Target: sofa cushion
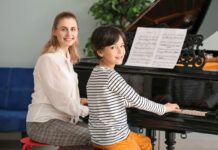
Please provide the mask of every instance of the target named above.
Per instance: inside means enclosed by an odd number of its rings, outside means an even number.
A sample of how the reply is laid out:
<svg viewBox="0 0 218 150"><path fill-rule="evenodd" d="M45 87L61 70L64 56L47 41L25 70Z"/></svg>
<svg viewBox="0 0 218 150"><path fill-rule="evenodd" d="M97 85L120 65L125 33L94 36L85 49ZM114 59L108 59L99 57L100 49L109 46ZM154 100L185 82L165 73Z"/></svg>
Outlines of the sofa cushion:
<svg viewBox="0 0 218 150"><path fill-rule="evenodd" d="M24 132L26 131L26 118L28 106L31 102L31 95L33 91L33 69L31 68L0 68L0 131L11 132L19 131Z"/></svg>
<svg viewBox="0 0 218 150"><path fill-rule="evenodd" d="M6 109L8 110L12 109L13 110L27 110L28 106L31 102L31 95L33 91L33 69L31 68L13 68L11 72L11 77L10 77L8 93L6 105Z"/></svg>
<svg viewBox="0 0 218 150"><path fill-rule="evenodd" d="M6 106L7 97L8 91L8 84L10 76L11 68L0 68L0 109L3 108L7 107Z"/></svg>
<svg viewBox="0 0 218 150"><path fill-rule="evenodd" d="M4 110L0 109L0 131L7 132L14 132L18 131L25 132L26 130L26 118L27 112L25 109L24 111L18 110L20 111L12 110Z"/></svg>

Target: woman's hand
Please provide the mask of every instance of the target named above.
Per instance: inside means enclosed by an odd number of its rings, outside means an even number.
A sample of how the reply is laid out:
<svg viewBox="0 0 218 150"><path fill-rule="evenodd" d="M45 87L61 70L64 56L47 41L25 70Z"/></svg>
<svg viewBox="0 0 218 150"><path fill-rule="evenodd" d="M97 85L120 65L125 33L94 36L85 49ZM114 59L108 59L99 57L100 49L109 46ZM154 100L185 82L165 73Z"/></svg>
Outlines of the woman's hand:
<svg viewBox="0 0 218 150"><path fill-rule="evenodd" d="M88 100L85 98L80 98L80 104L86 106L88 106Z"/></svg>
<svg viewBox="0 0 218 150"><path fill-rule="evenodd" d="M177 105L179 104L176 104L168 103L164 105L166 108L166 113L169 112L181 112L181 110L179 106Z"/></svg>

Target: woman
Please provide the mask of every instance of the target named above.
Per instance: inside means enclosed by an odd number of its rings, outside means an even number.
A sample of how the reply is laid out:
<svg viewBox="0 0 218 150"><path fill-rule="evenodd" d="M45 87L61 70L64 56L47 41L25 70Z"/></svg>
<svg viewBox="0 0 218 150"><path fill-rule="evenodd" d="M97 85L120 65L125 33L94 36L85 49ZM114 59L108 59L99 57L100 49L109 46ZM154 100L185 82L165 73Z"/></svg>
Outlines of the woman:
<svg viewBox="0 0 218 150"><path fill-rule="evenodd" d="M36 64L34 71L34 92L32 95L32 102L29 106L27 117L27 131L28 135L32 140L43 143L64 147L68 146L89 145L90 143L90 136L86 124L79 121L79 116L87 116L89 112L87 105L87 99L80 98L79 92L77 75L73 69L73 65L80 59L77 51L78 45L78 23L75 15L70 12L62 12L56 16L53 24L51 38L46 44Z"/></svg>

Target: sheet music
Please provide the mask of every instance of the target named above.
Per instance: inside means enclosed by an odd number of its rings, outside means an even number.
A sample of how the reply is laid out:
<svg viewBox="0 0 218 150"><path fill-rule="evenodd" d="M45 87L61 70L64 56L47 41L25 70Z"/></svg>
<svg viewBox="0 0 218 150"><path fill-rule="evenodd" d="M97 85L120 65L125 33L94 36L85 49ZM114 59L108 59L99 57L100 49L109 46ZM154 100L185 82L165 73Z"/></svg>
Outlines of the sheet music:
<svg viewBox="0 0 218 150"><path fill-rule="evenodd" d="M134 66L148 67L161 68L174 68L178 60L183 44L186 34L187 30L185 29L160 28L150 28L138 27L133 42L128 59L127 60L125 65Z"/></svg>

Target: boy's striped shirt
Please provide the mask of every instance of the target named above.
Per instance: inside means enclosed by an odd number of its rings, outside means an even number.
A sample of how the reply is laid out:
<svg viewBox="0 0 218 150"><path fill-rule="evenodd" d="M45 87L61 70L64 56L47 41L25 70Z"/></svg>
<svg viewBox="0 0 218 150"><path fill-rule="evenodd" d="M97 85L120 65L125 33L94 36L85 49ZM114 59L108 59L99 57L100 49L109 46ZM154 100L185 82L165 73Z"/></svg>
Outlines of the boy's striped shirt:
<svg viewBox="0 0 218 150"><path fill-rule="evenodd" d="M156 103L145 98L140 96L131 86L127 84L123 78L114 70L108 68L102 67L95 67L92 72L87 85L87 90L88 102L90 111L89 122L89 128L91 135L92 142L93 142L99 145L109 145L114 144L127 138L130 132L127 122L126 107L130 107L132 105L137 108L155 113L162 116L165 112L165 106L161 104Z"/></svg>

